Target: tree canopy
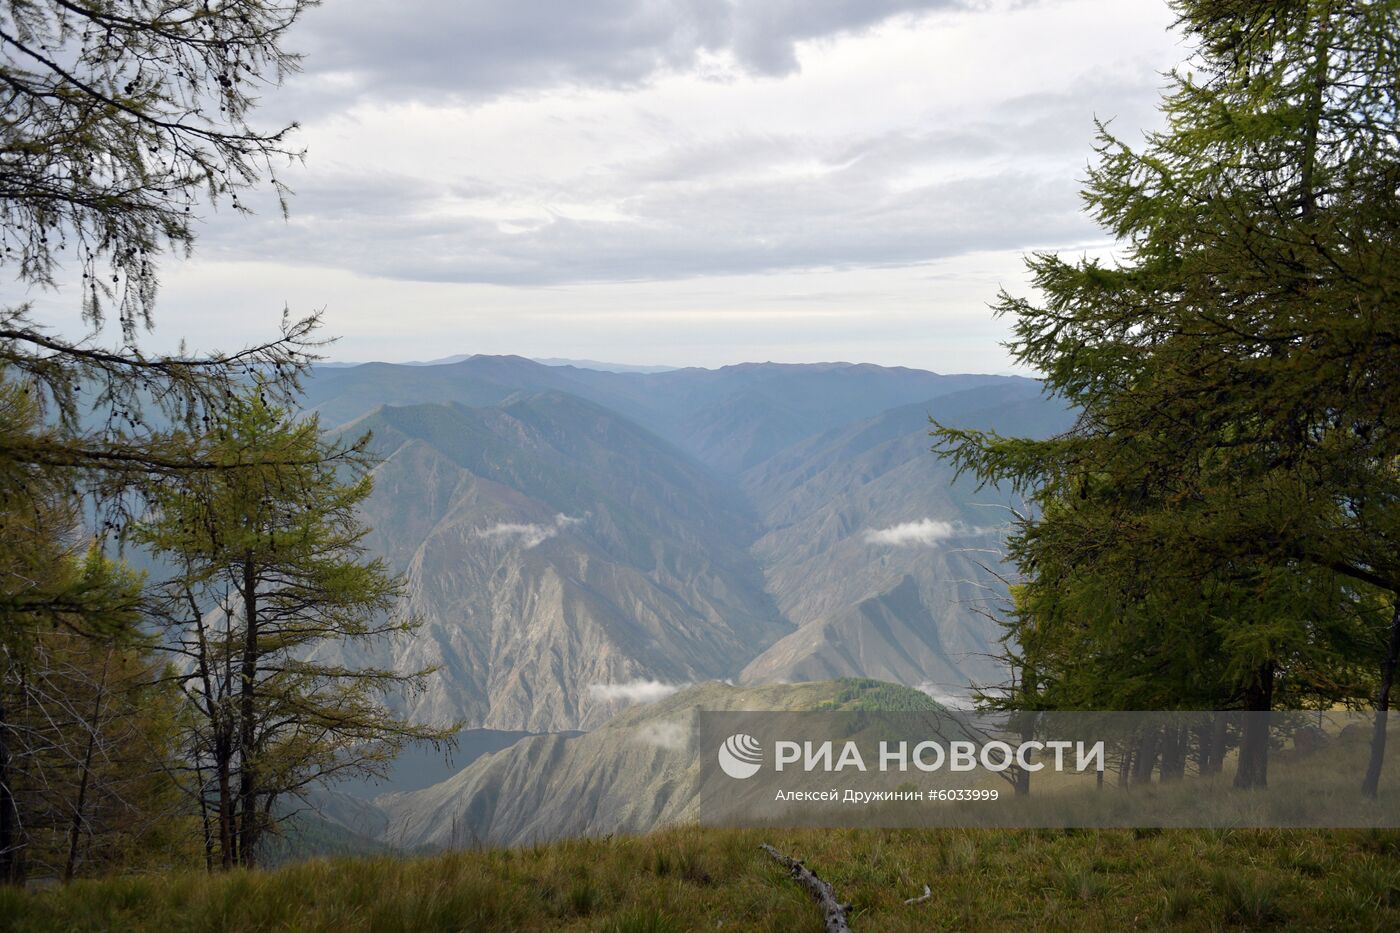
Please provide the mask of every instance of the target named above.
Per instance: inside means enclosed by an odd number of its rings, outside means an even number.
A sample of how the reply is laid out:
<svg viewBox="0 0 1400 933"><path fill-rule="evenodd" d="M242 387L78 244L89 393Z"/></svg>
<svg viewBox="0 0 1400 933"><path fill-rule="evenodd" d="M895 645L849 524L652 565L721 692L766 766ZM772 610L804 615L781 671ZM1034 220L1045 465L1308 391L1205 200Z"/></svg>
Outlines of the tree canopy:
<svg viewBox="0 0 1400 933"><path fill-rule="evenodd" d="M1279 703L1388 702L1384 689L1396 662L1385 633L1400 594L1400 289L1395 252L1400 220L1400 70L1400 6L1393 2L1190 0L1175 5L1197 56L1172 74L1163 105L1166 127L1134 148L1101 123L1098 153L1084 192L1087 207L1116 241L1114 261L1036 254L1027 260L1039 298L1001 294L995 310L1013 321L1012 353L1080 412L1071 432L1039 442L935 426L936 450L986 481L1002 481L1032 495L1038 507L1010 540L1010 555L1027 579L1008 637L1048 700L1085 705L1144 702L1267 709Z"/></svg>
<svg viewBox="0 0 1400 933"><path fill-rule="evenodd" d="M193 793L206 817L207 835L221 865L255 865L263 837L279 820L278 806L304 797L309 786L353 775L378 774L407 742L448 741L458 725L435 728L399 720L382 704L385 696L420 687L431 670L405 672L319 662L315 649L324 642L358 644L415 632L419 623L395 612L401 586L382 560L366 555L356 507L372 492L364 437L343 443L325 440L315 415L300 421L272 406L254 388L235 397L211 429L214 460L243 468L189 473L180 484L160 490L135 537L176 571L159 585L153 609L166 633L161 646L177 658L174 676L195 711L190 736Z"/></svg>

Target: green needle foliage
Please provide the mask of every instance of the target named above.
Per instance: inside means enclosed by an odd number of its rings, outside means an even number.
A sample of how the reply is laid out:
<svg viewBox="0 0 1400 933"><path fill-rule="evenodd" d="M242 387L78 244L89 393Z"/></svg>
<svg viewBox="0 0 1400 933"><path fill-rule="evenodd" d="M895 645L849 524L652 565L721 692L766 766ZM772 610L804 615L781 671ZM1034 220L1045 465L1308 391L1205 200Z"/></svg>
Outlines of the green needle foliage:
<svg viewBox="0 0 1400 933"><path fill-rule="evenodd" d="M1039 300L1002 294L995 311L1014 320L1013 352L1081 413L1070 433L1040 442L935 426L935 450L986 481L1003 481L1033 496L1037 513L1021 523L1008 546L1026 582L1008 621L1008 643L1020 666L1014 702L1063 707L1245 708L1387 701L1400 641L1400 378L1400 149L1400 6L1393 0L1184 0L1175 5L1198 54L1171 78L1163 106L1167 127L1134 149L1101 124L1098 157L1083 194L1090 211L1117 240L1115 263L1038 254L1027 259ZM1264 747L1246 735L1238 782L1250 787L1266 780Z"/></svg>
<svg viewBox="0 0 1400 933"><path fill-rule="evenodd" d="M145 772L98 767L87 759L130 746L100 726L116 717L150 740L145 765L174 774L203 810L208 860L252 863L277 799L298 794L313 780L380 767L404 741L446 734L396 723L380 706L382 696L422 678L314 663L321 640L387 637L413 627L391 615L398 585L377 562L364 560L352 510L368 491L361 446L323 447L314 422L293 426L270 403L290 404L320 345L317 316L282 318L280 335L232 352L156 354L140 347L141 331L151 329L162 255L190 252L202 205L246 211L245 191L265 185L281 200L280 166L301 157L290 141L295 124L263 131L250 122L260 96L299 65L284 43L288 30L316 0L0 0L0 266L26 288L77 287L86 333L61 334L36 322L27 303L0 309L0 702L0 883L22 881L25 857L69 876L89 852L113 850L92 838L103 793L87 794L94 780L110 790ZM143 539L169 557L181 573L156 592L141 596L139 580L86 546L74 530L87 524L105 545L148 516ZM177 662L167 677L135 636L139 611L173 629ZM85 788L68 810L32 793L41 733L54 764L48 786ZM186 744L175 765L159 738L175 686L194 702L178 712ZM40 829L67 845L67 858L36 855ZM43 815L70 811L80 831L65 833ZM50 685L48 707L34 706L40 684ZM111 680L109 661L138 673ZM114 316L118 334L112 346L103 330ZM237 394L256 383L256 403Z"/></svg>
<svg viewBox="0 0 1400 933"><path fill-rule="evenodd" d="M284 190L274 173L278 165L301 155L287 143L295 125L262 132L247 122L262 90L298 67L299 58L281 46L285 33L314 0L6 0L0 4L0 82L5 98L5 117L0 122L0 253L23 281L53 286L60 255L69 250L81 262L84 314L92 325L101 323L106 305L115 305L127 342L149 321L157 290L157 255L165 249L187 250L193 242L197 198L245 210L238 193L266 178L280 195Z"/></svg>
<svg viewBox="0 0 1400 933"><path fill-rule="evenodd" d="M193 794L203 810L210 863L255 865L263 836L286 811L287 798L301 798L313 784L380 771L407 742L447 742L458 727L434 728L396 720L382 702L390 694L419 688L432 670L405 673L368 667L347 667L318 660L316 648L329 642L356 644L415 633L420 623L394 613L402 585L381 560L367 558L355 508L372 492L366 436L347 444L325 442L316 419L294 420L254 389L235 398L211 429L210 458L230 468L190 474L178 485L161 489L153 498L153 514L137 529L135 538L178 569L160 588L156 614L168 632L163 644L179 657L177 680L190 701L190 768Z"/></svg>
<svg viewBox="0 0 1400 933"><path fill-rule="evenodd" d="M105 557L91 541L75 533L79 514L60 473L0 455L0 883L19 882L30 872L69 877L83 864L135 863L133 848L159 849L152 832L169 814L173 787L161 767L170 760L170 691L153 686L155 665L139 628L142 578ZM33 436L41 430L39 404L21 385L0 381L0 437Z"/></svg>
<svg viewBox="0 0 1400 933"><path fill-rule="evenodd" d="M160 260L165 253L187 254L193 246L201 204L247 210L239 195L263 185L284 196L277 169L302 154L289 143L295 124L264 131L249 123L261 95L298 67L299 57L284 47L285 34L314 0L0 0L0 83L5 109L0 122L0 267L26 289L76 289L87 333L59 333L36 322L27 303L0 309L0 371L41 400L50 430L0 436L0 456L68 473L64 482L101 500L112 526L126 523L145 485L185 470L205 468L191 440L221 408L231 386L258 373L269 380L268 391L288 401L322 341L312 336L319 319L283 317L280 333L266 342L227 352L156 354L141 349L140 336L152 326ZM118 330L116 347L102 338L114 311Z"/></svg>

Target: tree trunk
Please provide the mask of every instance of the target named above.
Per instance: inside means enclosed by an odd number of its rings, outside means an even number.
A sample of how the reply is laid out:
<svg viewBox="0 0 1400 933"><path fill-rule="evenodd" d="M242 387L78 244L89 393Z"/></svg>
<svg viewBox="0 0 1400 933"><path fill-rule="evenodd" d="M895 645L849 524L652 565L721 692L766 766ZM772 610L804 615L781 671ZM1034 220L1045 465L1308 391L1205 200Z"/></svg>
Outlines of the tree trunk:
<svg viewBox="0 0 1400 933"><path fill-rule="evenodd" d="M1028 743L1034 739L1037 714L1033 712L1024 711L1018 714L1020 739L1023 744ZM1016 767L1014 777L1014 792L1016 796L1029 796L1031 788L1031 772L1024 768Z"/></svg>
<svg viewBox="0 0 1400 933"><path fill-rule="evenodd" d="M1388 712L1395 672L1400 660L1400 597L1398 597L1393 613L1387 654L1383 661L1381 670L1382 676L1377 702L1369 762L1362 789L1366 796L1375 799L1378 795L1379 782L1386 748Z"/></svg>
<svg viewBox="0 0 1400 933"><path fill-rule="evenodd" d="M1162 729L1157 726L1151 726L1145 734L1140 738L1134 761L1131 780L1133 784L1150 783L1153 769L1156 764L1162 740Z"/></svg>
<svg viewBox="0 0 1400 933"><path fill-rule="evenodd" d="M1162 755L1161 770L1161 781L1179 780L1184 777L1189 736L1188 726L1168 726Z"/></svg>
<svg viewBox="0 0 1400 933"><path fill-rule="evenodd" d="M1330 66L1331 3L1324 5L1320 16L1321 22L1315 22L1315 39L1311 86L1309 90L1300 175L1300 205L1303 216L1310 217L1316 212L1317 200L1317 188L1316 175L1318 146Z"/></svg>
<svg viewBox="0 0 1400 933"><path fill-rule="evenodd" d="M203 770L199 762L202 750L196 743L193 761L198 791L198 800L200 813L206 872L212 874L214 865L214 852L213 831L211 827L208 802L207 787Z"/></svg>
<svg viewBox="0 0 1400 933"><path fill-rule="evenodd" d="M1269 714L1272 708L1274 669L1274 663L1270 661L1261 666L1246 692L1246 710L1241 736L1239 760L1233 784L1238 788L1261 788L1267 786L1268 749L1270 733Z"/></svg>
<svg viewBox="0 0 1400 933"><path fill-rule="evenodd" d="M234 828L234 804L231 777L232 741L228 724L220 724L215 750L219 808L218 817L221 867L226 870L232 868L236 859L236 838Z"/></svg>
<svg viewBox="0 0 1400 933"><path fill-rule="evenodd" d="M70 827L68 852L62 877L65 882L71 881L75 872L93 756L101 723L102 709L113 650L109 646L104 662L94 701L92 720L88 725L88 735Z"/></svg>
<svg viewBox="0 0 1400 933"><path fill-rule="evenodd" d="M792 878L799 882L817 902L823 911L826 933L850 933L846 914L851 905L841 903L836 896L832 885L821 879L801 862L783 854L768 844L764 843L759 847L786 869Z"/></svg>
<svg viewBox="0 0 1400 933"><path fill-rule="evenodd" d="M244 644L242 653L240 676L240 717L239 754L240 766L238 859L240 864L251 868L255 863L260 821L257 805L257 767L255 749L255 724L256 708L255 685L258 661L258 625L256 599L256 568L250 556L244 562L241 595L245 620Z"/></svg>
<svg viewBox="0 0 1400 933"><path fill-rule="evenodd" d="M1209 771L1211 744L1210 738L1212 731L1213 715L1205 714L1192 730L1195 738L1195 758L1198 775L1206 775Z"/></svg>
<svg viewBox="0 0 1400 933"><path fill-rule="evenodd" d="M19 884L22 880L19 852L19 814L12 788L12 756L9 739L9 728L5 719L4 696L0 692L0 884Z"/></svg>
<svg viewBox="0 0 1400 933"><path fill-rule="evenodd" d="M1229 717L1227 713L1218 711L1212 714L1209 738L1209 751L1208 755L1209 771L1202 773L1218 774L1222 771L1224 757L1227 750Z"/></svg>
<svg viewBox="0 0 1400 933"><path fill-rule="evenodd" d="M193 593L187 587L185 593L195 622L198 651L198 665L203 693L204 712L209 724L218 798L217 821L220 867L225 870L231 869L235 861L234 813L230 773L233 748L229 713L223 702L225 698L223 690L215 686L216 680L210 668L211 655L202 613ZM224 655L227 659L230 646L226 621ZM201 808L206 809L203 784L201 779ZM226 689L229 682L227 665L222 683ZM212 869L212 856L207 855L207 861ZM206 814L206 838L209 834Z"/></svg>

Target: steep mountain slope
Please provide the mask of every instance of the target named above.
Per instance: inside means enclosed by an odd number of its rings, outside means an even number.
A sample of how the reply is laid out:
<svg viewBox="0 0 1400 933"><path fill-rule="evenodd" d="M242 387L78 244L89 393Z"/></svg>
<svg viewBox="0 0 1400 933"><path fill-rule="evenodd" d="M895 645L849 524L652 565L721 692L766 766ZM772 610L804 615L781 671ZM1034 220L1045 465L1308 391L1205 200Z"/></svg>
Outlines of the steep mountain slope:
<svg viewBox="0 0 1400 933"><path fill-rule="evenodd" d="M366 544L408 577L407 610L426 622L418 638L383 646L369 661L405 669L439 666L430 689L405 701L407 711L420 720L465 720L468 726L545 731L590 727L602 721L629 698L698 680L734 676L754 652L790 630L775 611L746 548L758 532L741 500L661 439L598 406L560 392L516 396L491 409L446 405L383 407L346 430L372 430L384 461L376 470L376 488L363 516L374 532Z"/></svg>
<svg viewBox="0 0 1400 933"><path fill-rule="evenodd" d="M384 818L375 817L365 824L397 846L462 846L480 843L518 844L582 835L642 832L694 816L699 768L693 741L693 717L697 710L778 710L880 708L893 697L902 709L937 708L920 694L885 683L847 681L741 688L718 683L700 684L660 701L626 710L594 731L579 736L539 736L527 738L501 752L482 757L445 782L413 793L384 795L375 801Z"/></svg>
<svg viewBox="0 0 1400 933"><path fill-rule="evenodd" d="M954 424L1040 436L1067 428L1070 418L1033 380L835 363L792 365L761 363L641 374L543 365L523 358L478 356L427 367L378 364L318 372L307 396L324 418L362 416L386 457L366 517L376 529L370 545L410 577L410 608L429 622L424 638L370 660L402 667L441 666L435 685L406 706L418 718L465 720L468 726L543 731L592 727L628 700L712 676L762 683L851 675L880 677L954 696L965 694L970 681L996 681L995 626L980 614L1004 529L1006 497L960 479L928 452L927 415Z"/></svg>
<svg viewBox="0 0 1400 933"><path fill-rule="evenodd" d="M997 677L991 655L996 629L974 610L985 603L991 578L982 565L995 566L1006 519L1006 496L993 489L977 492L971 478L954 479L951 468L928 453L927 420L931 413L943 423L1044 436L1069 427L1069 413L1041 398L1036 384L1009 383L973 389L902 407L799 443L744 474L743 484L768 530L753 546L780 611L798 628L747 664L741 679L752 684L861 674L957 695L972 681Z"/></svg>

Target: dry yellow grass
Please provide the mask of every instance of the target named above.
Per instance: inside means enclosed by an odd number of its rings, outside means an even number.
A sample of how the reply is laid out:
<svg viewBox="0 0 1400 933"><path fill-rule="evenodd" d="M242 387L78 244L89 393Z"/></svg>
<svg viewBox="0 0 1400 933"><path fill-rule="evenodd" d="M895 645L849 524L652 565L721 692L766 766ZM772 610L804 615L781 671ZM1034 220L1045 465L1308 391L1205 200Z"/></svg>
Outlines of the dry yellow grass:
<svg viewBox="0 0 1400 933"><path fill-rule="evenodd" d="M805 861L854 904L851 919L855 930L1076 929L1243 929L1400 930L1400 832L1364 830L1105 831L961 830L728 831L683 827L642 837L568 841L528 848L457 852L430 857L317 860L272 871L239 872L212 877L196 873L83 881L57 890L0 893L0 929L20 931L94 930L231 931L613 930L618 931L723 930L820 931L820 915L804 892L756 847L764 840ZM930 901L905 906L927 883L934 893Z"/></svg>

